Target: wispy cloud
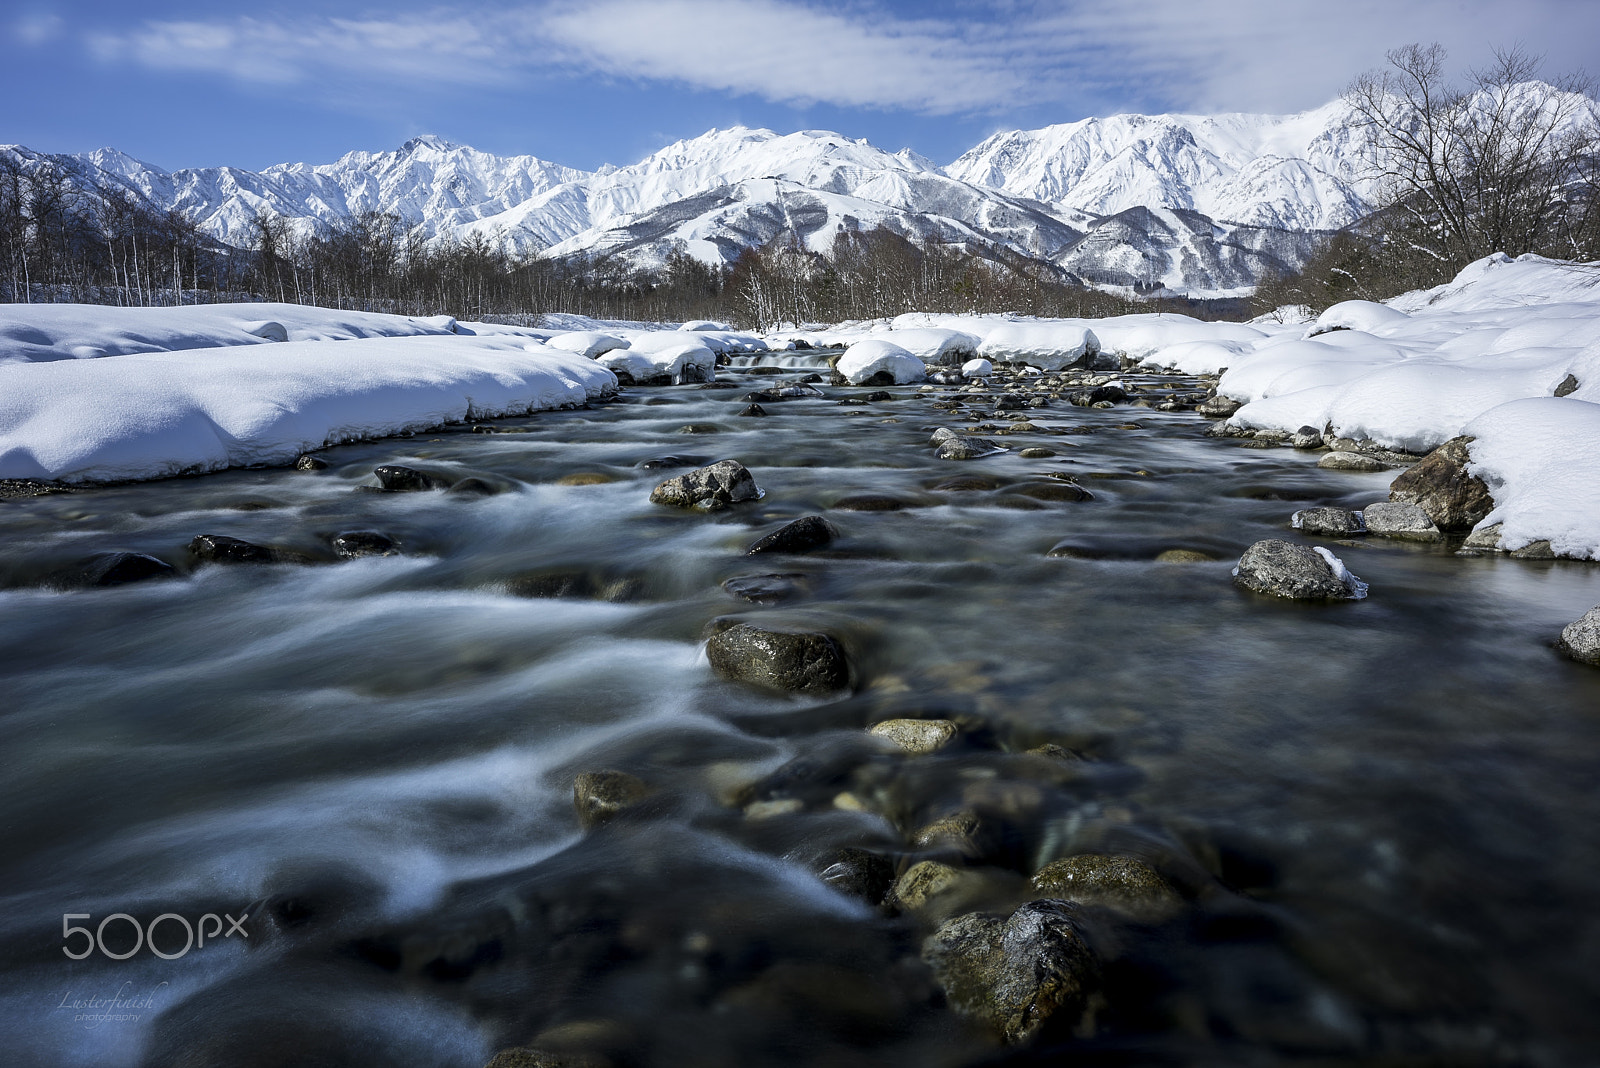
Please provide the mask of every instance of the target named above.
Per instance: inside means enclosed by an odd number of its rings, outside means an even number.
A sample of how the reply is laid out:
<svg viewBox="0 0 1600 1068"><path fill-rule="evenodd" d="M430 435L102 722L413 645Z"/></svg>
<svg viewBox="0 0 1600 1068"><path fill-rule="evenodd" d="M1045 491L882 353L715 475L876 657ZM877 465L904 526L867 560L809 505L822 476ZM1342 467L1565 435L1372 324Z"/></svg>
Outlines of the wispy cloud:
<svg viewBox="0 0 1600 1068"><path fill-rule="evenodd" d="M868 0L846 7L814 0L540 0L511 8L442 7L379 18L238 17L208 20L152 21L88 38L94 53L107 61L217 75L268 85L319 84L431 87L525 84L537 74L668 84L795 105L818 103L929 114L998 114L1024 107L1054 104L1066 111L1119 105L1144 108L1284 110L1330 100L1353 74L1381 62L1384 49L1412 41L1441 41L1464 60L1482 59L1489 44L1523 43L1549 53L1556 69L1572 66L1600 32L1600 5L1590 0L1523 0L1513 9L1499 0L1223 0L1140 0L1139 4L1093 0L972 0L937 18L902 13Z"/></svg>

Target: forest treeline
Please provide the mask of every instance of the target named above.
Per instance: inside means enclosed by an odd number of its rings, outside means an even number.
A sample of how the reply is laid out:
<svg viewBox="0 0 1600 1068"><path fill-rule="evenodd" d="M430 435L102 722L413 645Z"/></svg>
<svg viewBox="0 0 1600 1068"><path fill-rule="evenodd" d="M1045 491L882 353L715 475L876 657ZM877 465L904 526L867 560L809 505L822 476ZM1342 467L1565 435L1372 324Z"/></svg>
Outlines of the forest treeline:
<svg viewBox="0 0 1600 1068"><path fill-rule="evenodd" d="M723 266L702 263L678 245L658 268L639 269L617 255L551 259L511 252L485 234L430 239L392 214L374 211L313 229L270 214L255 218L246 247L223 246L175 211L159 211L127 189L104 184L69 157L24 159L0 152L0 301L69 301L147 305L259 299L350 309L534 323L545 313L577 313L597 318L666 321L713 319L748 327L886 317L909 311L960 312L1006 311L1043 316L1101 316L1148 310L1180 311L1202 318L1239 317L1293 304L1319 309L1350 297L1377 300L1451 279L1465 264L1491 252L1534 252L1563 259L1600 260L1600 126L1592 87L1573 78L1536 82L1537 62L1514 50L1458 86L1446 79L1443 49L1413 45L1390 54L1390 68L1356 78L1345 94L1378 207L1366 219L1329 237L1303 268L1265 281L1250 301L1145 300L1092 289L1047 261L991 248L913 241L888 228L840 232L825 253L809 249L789 232Z"/></svg>

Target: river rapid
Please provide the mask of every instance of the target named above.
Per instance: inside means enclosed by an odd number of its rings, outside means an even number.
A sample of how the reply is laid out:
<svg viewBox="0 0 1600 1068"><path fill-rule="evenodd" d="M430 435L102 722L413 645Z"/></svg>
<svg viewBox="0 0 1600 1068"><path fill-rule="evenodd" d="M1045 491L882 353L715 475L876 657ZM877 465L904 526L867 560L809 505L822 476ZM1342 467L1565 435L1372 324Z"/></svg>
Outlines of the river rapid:
<svg viewBox="0 0 1600 1068"><path fill-rule="evenodd" d="M742 363L718 374L739 388L632 388L606 405L325 450L325 471L253 470L0 501L0 898L0 1042L11 1065L484 1065L502 1048L533 1044L619 1065L1282 1064L1584 1065L1600 1050L1600 674L1551 650L1560 628L1600 602L1600 567L1453 554L1450 546L1303 538L1287 526L1295 508L1384 500L1390 475L1319 470L1315 454L1201 437L1206 421L1190 412L1050 406L1026 412L1034 428L994 437L1012 451L962 464L934 458L932 428L1012 424L971 393L821 386L824 397L765 403L766 418L740 417L746 394L826 367L795 357L780 376ZM846 847L870 849L904 868L931 856L981 875L969 907L1015 908L1044 862L1089 851L1141 857L1180 890L1184 909L1157 923L1091 911L1090 938L1104 971L1092 1021L1046 1028L1030 1046L1000 1047L946 1009L918 949L943 914L896 913L840 892L817 876ZM836 701L774 696L715 677L702 649L709 626L729 614L826 629L849 650L858 686ZM1372 593L1354 604L1301 605L1236 590L1229 571L1249 544L1272 537L1332 547ZM650 488L687 468L639 465L670 456L688 464L740 459L766 494L711 514L649 504ZM147 552L179 567L179 577L106 589L52 589L47 578L107 549ZM614 820L584 832L573 809L573 778L603 768L637 775L649 794ZM963 734L931 756L896 755L864 729L891 717L951 718ZM307 563L196 567L184 546L217 533L305 555ZM828 516L842 538L804 556L745 556L757 537L808 513ZM381 463L489 481L495 495L377 492ZM984 820L981 849L913 846L915 829L959 810ZM345 530L382 531L400 554L338 561L328 539ZM752 604L724 581L786 574L782 603ZM1195 388L1194 380L1134 375L1148 394ZM1087 502L1050 499L1064 476L1093 494ZM1048 743L1069 751L1053 762L1022 752ZM960 416L933 405L954 396L974 401ZM208 935L184 952L186 924ZM1156 561L1172 549L1210 560Z"/></svg>

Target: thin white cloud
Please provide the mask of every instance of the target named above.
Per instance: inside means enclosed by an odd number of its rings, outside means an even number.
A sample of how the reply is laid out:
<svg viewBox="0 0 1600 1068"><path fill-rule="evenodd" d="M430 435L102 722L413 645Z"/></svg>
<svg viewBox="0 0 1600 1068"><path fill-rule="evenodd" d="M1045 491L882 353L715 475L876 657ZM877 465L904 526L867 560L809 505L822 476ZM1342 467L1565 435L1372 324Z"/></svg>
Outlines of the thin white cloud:
<svg viewBox="0 0 1600 1068"><path fill-rule="evenodd" d="M1189 110L1295 110L1329 101L1358 72L1382 63L1384 50L1407 43L1440 41L1463 63L1484 61L1491 45L1519 43L1548 54L1552 71L1574 68L1600 33L1600 3L1584 0L1460 0L1138 0L973 0L957 17L907 18L880 6L829 6L818 0L540 0L511 8L444 7L383 18L237 18L146 22L128 31L99 33L89 40L94 53L108 61L224 76L257 83L425 88L527 84L536 73L672 84L795 105L818 103L934 114L1000 114L1020 108L1055 105L1066 119L1111 106Z"/></svg>

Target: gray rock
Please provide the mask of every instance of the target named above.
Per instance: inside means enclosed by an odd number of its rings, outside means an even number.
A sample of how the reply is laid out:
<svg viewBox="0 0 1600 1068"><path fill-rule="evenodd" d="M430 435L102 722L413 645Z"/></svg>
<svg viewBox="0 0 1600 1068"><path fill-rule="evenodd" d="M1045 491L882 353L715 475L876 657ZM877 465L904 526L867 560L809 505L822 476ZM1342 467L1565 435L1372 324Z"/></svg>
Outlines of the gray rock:
<svg viewBox="0 0 1600 1068"><path fill-rule="evenodd" d="M353 558L369 556L386 556L398 554L398 548L393 540L383 534L372 531L346 531L335 536L331 542L334 552L342 558Z"/></svg>
<svg viewBox="0 0 1600 1068"><path fill-rule="evenodd" d="M1235 571L1235 584L1250 591L1289 599L1326 601L1357 599L1365 594L1365 586L1352 576L1337 574L1330 562L1314 549L1277 540L1264 540L1254 544L1243 554Z"/></svg>
<svg viewBox="0 0 1600 1068"><path fill-rule="evenodd" d="M1332 451L1320 458L1317 466L1324 469L1362 472L1373 472L1389 470L1393 466L1376 457L1357 452L1343 451Z"/></svg>
<svg viewBox="0 0 1600 1068"><path fill-rule="evenodd" d="M1033 1037L1050 1017L1061 1016L1070 1026L1081 1016L1099 981L1099 965L1077 929L1076 907L1063 901L1043 900L1026 903L1009 916L976 912L946 922L924 942L923 955L953 1010L981 1024L1007 1042L1020 1042Z"/></svg>
<svg viewBox="0 0 1600 1068"><path fill-rule="evenodd" d="M1600 607L1596 607L1564 628L1556 645L1557 649L1573 660L1600 668Z"/></svg>
<svg viewBox="0 0 1600 1068"><path fill-rule="evenodd" d="M722 588L732 596L752 603L772 605L794 598L801 593L806 576L799 574L766 574L742 576L729 579L722 583Z"/></svg>
<svg viewBox="0 0 1600 1068"><path fill-rule="evenodd" d="M1476 528L1467 536L1462 547L1469 550L1499 551L1499 545L1503 527L1502 523L1497 523Z"/></svg>
<svg viewBox="0 0 1600 1068"><path fill-rule="evenodd" d="M839 535L837 528L822 516L812 515L799 518L764 536L749 547L747 555L776 552L781 553L801 553L825 546L835 540Z"/></svg>
<svg viewBox="0 0 1600 1068"><path fill-rule="evenodd" d="M648 794L648 788L643 781L632 775L621 771L605 770L582 773L575 778L573 791L574 803L581 827L588 829L607 821Z"/></svg>
<svg viewBox="0 0 1600 1068"><path fill-rule="evenodd" d="M1394 479L1390 488L1390 501L1416 503L1442 531L1468 531L1492 511L1494 503L1487 486L1481 479L1467 471L1470 455L1468 446L1474 438L1464 436L1451 439Z"/></svg>
<svg viewBox="0 0 1600 1068"><path fill-rule="evenodd" d="M833 695L849 690L851 681L850 665L844 650L834 638L821 632L781 630L749 623L741 623L712 635L707 644L707 655L712 668L719 676L769 690L817 696Z"/></svg>
<svg viewBox="0 0 1600 1068"><path fill-rule="evenodd" d="M1003 447L989 439L980 437L967 437L953 435L939 444L936 454L938 459L963 461L984 457L1006 451Z"/></svg>
<svg viewBox="0 0 1600 1068"><path fill-rule="evenodd" d="M1536 560L1552 560L1558 558L1549 540L1540 539L1530 542L1520 548L1511 551L1510 556L1515 559Z"/></svg>
<svg viewBox="0 0 1600 1068"><path fill-rule="evenodd" d="M1044 896L1081 904L1111 908L1144 922L1159 922L1177 913L1183 906L1183 899L1167 880L1141 860L1126 856L1083 854L1053 861L1041 868L1032 880L1033 890Z"/></svg>
<svg viewBox="0 0 1600 1068"><path fill-rule="evenodd" d="M870 733L893 742L906 752L913 754L925 754L937 751L950 743L958 732L957 724L947 719L924 719L900 718L881 722L870 728Z"/></svg>
<svg viewBox="0 0 1600 1068"><path fill-rule="evenodd" d="M407 466L399 465L382 465L373 470L384 492L414 492L447 488L447 481Z"/></svg>
<svg viewBox="0 0 1600 1068"><path fill-rule="evenodd" d="M649 497L652 503L690 508L702 501L712 501L722 505L758 499L761 493L751 473L736 460L724 460L719 462L664 481L656 486Z"/></svg>
<svg viewBox="0 0 1600 1068"><path fill-rule="evenodd" d="M1358 536L1367 533L1360 513L1336 507L1316 507L1295 512L1291 519L1292 526L1303 533L1315 536L1342 537Z"/></svg>
<svg viewBox="0 0 1600 1068"><path fill-rule="evenodd" d="M1058 454L1054 450L1044 447L1030 447L1021 450L1018 455L1022 458L1027 459L1042 459L1054 457Z"/></svg>
<svg viewBox="0 0 1600 1068"><path fill-rule="evenodd" d="M1437 541L1442 539L1442 533L1420 506L1414 503L1389 501L1370 504L1362 512L1368 532L1381 537L1421 541Z"/></svg>
<svg viewBox="0 0 1600 1068"><path fill-rule="evenodd" d="M1221 419L1230 417L1238 411L1242 406L1241 402L1222 396L1213 396L1194 408L1196 413L1208 418Z"/></svg>
<svg viewBox="0 0 1600 1068"><path fill-rule="evenodd" d="M1570 373L1555 387L1554 394L1555 397L1565 397L1575 392L1581 386L1575 375Z"/></svg>
<svg viewBox="0 0 1600 1068"><path fill-rule="evenodd" d="M1309 425L1298 428L1289 438L1289 442L1293 448L1308 450L1321 448L1324 443L1321 431Z"/></svg>

